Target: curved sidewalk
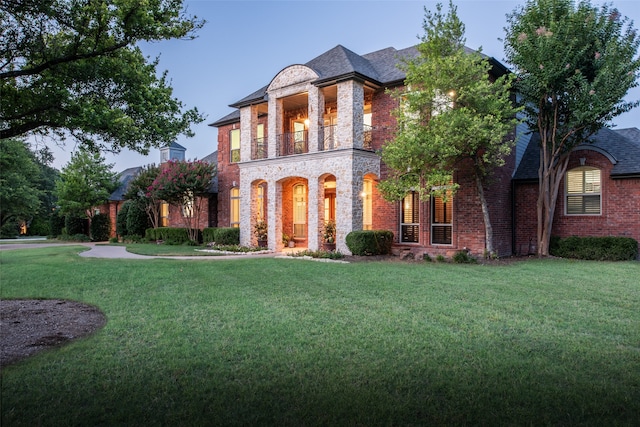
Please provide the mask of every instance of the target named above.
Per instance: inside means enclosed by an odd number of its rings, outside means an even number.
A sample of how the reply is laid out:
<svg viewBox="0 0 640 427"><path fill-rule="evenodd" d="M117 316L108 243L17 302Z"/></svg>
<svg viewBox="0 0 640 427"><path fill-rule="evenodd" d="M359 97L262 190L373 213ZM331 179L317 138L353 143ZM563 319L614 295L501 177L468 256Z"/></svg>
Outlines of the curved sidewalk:
<svg viewBox="0 0 640 427"><path fill-rule="evenodd" d="M0 251L6 250L61 246L79 245L89 247L88 251L79 252L79 256L88 258L125 259L155 259L159 258L164 259L195 260L221 260L255 258L266 258L278 256L279 254L274 252L270 253L256 254L225 255L199 256L151 256L135 254L128 252L124 246L114 246L105 244L85 243L32 243L28 244L13 243L9 244L4 244L0 245Z"/></svg>

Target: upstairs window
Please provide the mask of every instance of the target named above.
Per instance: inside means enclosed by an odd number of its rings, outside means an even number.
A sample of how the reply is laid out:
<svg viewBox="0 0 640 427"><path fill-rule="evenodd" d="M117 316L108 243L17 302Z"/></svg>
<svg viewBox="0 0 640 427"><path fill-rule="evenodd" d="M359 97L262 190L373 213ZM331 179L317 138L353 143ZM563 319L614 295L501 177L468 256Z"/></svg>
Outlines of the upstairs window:
<svg viewBox="0 0 640 427"><path fill-rule="evenodd" d="M589 167L578 167L567 172L565 181L566 197L565 211L567 215L601 215L601 170Z"/></svg>
<svg viewBox="0 0 640 427"><path fill-rule="evenodd" d="M230 131L230 162L240 162L240 129L235 129Z"/></svg>

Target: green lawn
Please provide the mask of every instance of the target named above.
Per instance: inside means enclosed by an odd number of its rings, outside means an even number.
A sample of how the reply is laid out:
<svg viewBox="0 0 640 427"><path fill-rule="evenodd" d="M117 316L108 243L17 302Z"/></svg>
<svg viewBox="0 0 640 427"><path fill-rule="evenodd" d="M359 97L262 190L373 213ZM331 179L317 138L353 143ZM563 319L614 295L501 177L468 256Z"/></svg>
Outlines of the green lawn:
<svg viewBox="0 0 640 427"><path fill-rule="evenodd" d="M640 264L539 260L496 266L388 262L341 264L282 259L200 260L103 260L77 257L78 246L1 252L0 257L0 297L5 298L68 298L101 307L109 322L96 335L3 369L1 376L1 425L29 425L471 425L636 425L640 417Z"/></svg>

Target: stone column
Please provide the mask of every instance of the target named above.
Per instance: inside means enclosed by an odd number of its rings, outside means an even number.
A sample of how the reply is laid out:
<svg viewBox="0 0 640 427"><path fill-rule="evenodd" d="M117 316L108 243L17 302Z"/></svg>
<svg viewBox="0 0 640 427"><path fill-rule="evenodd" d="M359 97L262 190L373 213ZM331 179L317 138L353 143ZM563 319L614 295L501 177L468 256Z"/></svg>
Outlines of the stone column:
<svg viewBox="0 0 640 427"><path fill-rule="evenodd" d="M316 152L324 149L323 144L323 130L324 122L323 118L324 106L324 95L321 89L312 85L308 92L308 107L309 129L309 152Z"/></svg>
<svg viewBox="0 0 640 427"><path fill-rule="evenodd" d="M272 250L282 250L282 185L270 179L267 183L267 191L268 195L267 210L268 232L268 247Z"/></svg>
<svg viewBox="0 0 640 427"><path fill-rule="evenodd" d="M342 148L363 148L363 142L364 89L361 82L353 80L350 80L338 83L338 98L337 102L338 106L337 144Z"/></svg>
<svg viewBox="0 0 640 427"><path fill-rule="evenodd" d="M307 210L307 239L309 249L314 250L320 249L319 245L318 232L319 228L318 211L319 208L318 203L320 202L319 197L319 187L318 180L316 177L308 178L308 192L307 199L308 197Z"/></svg>
<svg viewBox="0 0 640 427"><path fill-rule="evenodd" d="M270 95L268 103L268 126L267 143L268 157L273 158L277 157L277 153L276 149L277 145L277 135L282 134L282 100Z"/></svg>
<svg viewBox="0 0 640 427"><path fill-rule="evenodd" d="M240 108L240 135L241 139L240 144L240 161L247 161L251 160L252 145L256 136L257 128L257 107L253 106Z"/></svg>
<svg viewBox="0 0 640 427"><path fill-rule="evenodd" d="M240 174L240 244L246 246L251 246L253 235L253 224L251 216L252 199L251 192L251 180L241 169Z"/></svg>

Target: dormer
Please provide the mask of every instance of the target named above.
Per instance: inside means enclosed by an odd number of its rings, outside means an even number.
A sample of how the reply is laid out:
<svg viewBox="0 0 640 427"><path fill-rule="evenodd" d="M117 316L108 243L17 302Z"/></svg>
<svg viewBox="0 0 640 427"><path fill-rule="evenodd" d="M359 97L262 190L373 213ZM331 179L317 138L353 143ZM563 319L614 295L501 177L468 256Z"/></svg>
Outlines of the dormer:
<svg viewBox="0 0 640 427"><path fill-rule="evenodd" d="M168 146L161 148L160 151L161 157L160 162L161 164L171 160L174 161L185 161L185 156L186 148L182 146L175 142L173 142Z"/></svg>

